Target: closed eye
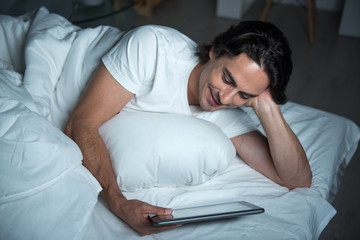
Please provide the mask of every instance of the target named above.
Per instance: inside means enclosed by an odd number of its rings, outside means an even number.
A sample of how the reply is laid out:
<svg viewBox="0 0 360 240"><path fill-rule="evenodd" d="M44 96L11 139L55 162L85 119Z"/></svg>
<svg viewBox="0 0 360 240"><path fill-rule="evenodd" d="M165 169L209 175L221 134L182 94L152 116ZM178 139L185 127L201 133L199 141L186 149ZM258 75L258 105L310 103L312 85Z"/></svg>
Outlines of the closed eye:
<svg viewBox="0 0 360 240"><path fill-rule="evenodd" d="M237 84L232 75L230 71L225 67L223 69L222 80L224 83L234 88L237 88ZM247 100L251 98L257 97L259 95L256 95L248 93L241 91L239 91L239 95L242 99Z"/></svg>
<svg viewBox="0 0 360 240"><path fill-rule="evenodd" d="M246 94L242 93L244 92L239 92L239 95L242 99L247 100L251 98L253 97Z"/></svg>
<svg viewBox="0 0 360 240"><path fill-rule="evenodd" d="M232 81L232 79L228 77L225 73L223 73L222 78L222 80L224 83L233 87L236 87L236 82Z"/></svg>

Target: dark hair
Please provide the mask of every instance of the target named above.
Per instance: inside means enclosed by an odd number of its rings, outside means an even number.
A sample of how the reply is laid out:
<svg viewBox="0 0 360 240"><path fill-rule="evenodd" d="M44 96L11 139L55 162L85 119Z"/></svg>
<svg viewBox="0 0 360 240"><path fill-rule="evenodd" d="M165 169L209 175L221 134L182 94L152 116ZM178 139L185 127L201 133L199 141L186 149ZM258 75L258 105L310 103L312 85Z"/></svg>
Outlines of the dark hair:
<svg viewBox="0 0 360 240"><path fill-rule="evenodd" d="M226 31L220 34L213 40L212 44L206 44L198 46L196 54L199 58L201 63L206 63L209 59L209 52L212 47L216 58L223 56L234 57L244 53L261 67L269 77L270 83L269 87L274 101L278 104L283 104L287 102L287 97L285 92L292 70L291 50L287 39L284 35L275 25L268 22L256 21L242 21L239 24L232 26Z"/></svg>

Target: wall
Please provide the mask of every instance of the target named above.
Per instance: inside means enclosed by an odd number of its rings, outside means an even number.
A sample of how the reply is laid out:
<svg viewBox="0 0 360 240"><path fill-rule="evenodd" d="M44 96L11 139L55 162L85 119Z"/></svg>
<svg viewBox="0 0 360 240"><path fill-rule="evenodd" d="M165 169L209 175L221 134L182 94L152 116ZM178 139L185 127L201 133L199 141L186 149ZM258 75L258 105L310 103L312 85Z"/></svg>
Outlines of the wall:
<svg viewBox="0 0 360 240"><path fill-rule="evenodd" d="M241 19L243 15L256 0L217 0L216 16L223 17L234 19ZM345 0L316 0L316 5L318 10L338 11L342 11ZM306 6L307 2L306 0L274 0L274 4L286 4L299 6L300 5Z"/></svg>
<svg viewBox="0 0 360 240"><path fill-rule="evenodd" d="M343 7L344 3L345 0L316 0L316 3L317 9L322 10L337 11L341 11ZM274 0L275 3L281 3L293 5L299 5L299 3L304 4L302 5L306 6L306 0Z"/></svg>

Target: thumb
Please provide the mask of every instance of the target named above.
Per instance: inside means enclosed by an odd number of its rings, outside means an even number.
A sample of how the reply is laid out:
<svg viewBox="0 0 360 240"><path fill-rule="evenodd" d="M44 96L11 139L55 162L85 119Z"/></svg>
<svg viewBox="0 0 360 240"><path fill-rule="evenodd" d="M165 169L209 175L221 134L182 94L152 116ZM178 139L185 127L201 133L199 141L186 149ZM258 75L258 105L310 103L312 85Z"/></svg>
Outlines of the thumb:
<svg viewBox="0 0 360 240"><path fill-rule="evenodd" d="M148 214L165 215L171 214L172 213L172 209L170 208L156 207L158 206L149 205L147 211Z"/></svg>

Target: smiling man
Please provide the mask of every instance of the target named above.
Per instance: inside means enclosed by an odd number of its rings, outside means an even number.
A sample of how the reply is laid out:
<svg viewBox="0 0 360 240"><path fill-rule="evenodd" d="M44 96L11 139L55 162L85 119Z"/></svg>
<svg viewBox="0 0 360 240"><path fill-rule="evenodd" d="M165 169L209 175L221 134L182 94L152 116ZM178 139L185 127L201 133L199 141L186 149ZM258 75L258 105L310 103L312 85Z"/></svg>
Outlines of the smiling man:
<svg viewBox="0 0 360 240"><path fill-rule="evenodd" d="M275 182L290 189L311 186L312 175L306 155L299 141L284 119L278 105L286 102L285 90L292 70L291 53L287 40L279 29L270 23L255 21L246 21L231 27L225 32L217 36L211 44L198 46L193 41L174 29L158 26L143 26L126 33L121 39L102 59L82 97L69 118L65 131L79 146L83 154L83 163L98 180L103 188L101 193L113 212L141 235L151 234L175 227L153 227L146 218L149 213L160 215L171 213L171 209L167 209L155 206L136 200L127 200L123 195L116 181L107 150L98 132L99 126L121 111L134 111L163 112L193 115L200 110L209 112L209 117L213 111L221 111L223 117L215 122L233 142L239 156L250 166ZM254 109L266 133L266 138L258 131L247 114L238 108L241 104ZM231 131L227 125L228 120L230 112L235 124L231 124Z"/></svg>
<svg viewBox="0 0 360 240"><path fill-rule="evenodd" d="M200 105L204 111L213 111L225 108L235 108L245 104L252 98L255 98L268 88L269 82L267 75L260 66L251 59L244 53L232 58L224 57L216 58L213 48L209 53L210 57L209 61L205 64L198 65L194 70L194 74L199 74L196 76L194 75L190 76L189 86L193 87L189 96L188 96L190 105Z"/></svg>

